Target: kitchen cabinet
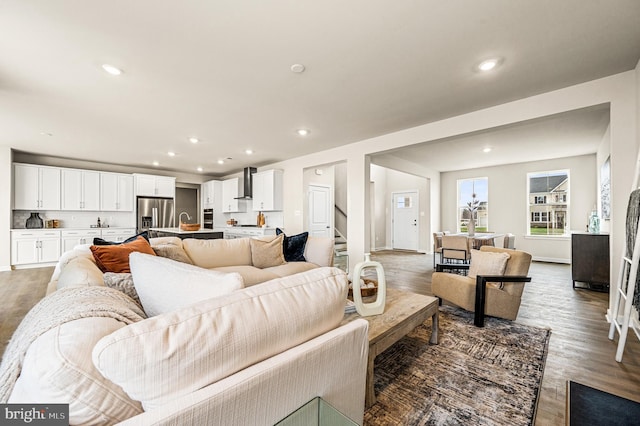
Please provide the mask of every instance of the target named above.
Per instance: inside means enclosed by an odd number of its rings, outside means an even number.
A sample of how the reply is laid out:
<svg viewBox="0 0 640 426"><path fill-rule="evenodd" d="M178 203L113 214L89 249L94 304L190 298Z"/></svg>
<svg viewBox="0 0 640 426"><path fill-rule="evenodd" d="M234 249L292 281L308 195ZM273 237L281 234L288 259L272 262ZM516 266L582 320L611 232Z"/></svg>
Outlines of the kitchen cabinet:
<svg viewBox="0 0 640 426"><path fill-rule="evenodd" d="M209 181L205 182L201 185L202 191L202 203L203 209L215 209L214 202L215 197L221 197L221 185L220 181L214 180Z"/></svg>
<svg viewBox="0 0 640 426"><path fill-rule="evenodd" d="M222 181L222 213L229 213L242 212L246 211L246 203L235 198L239 197L241 189L241 182L239 178L232 178Z"/></svg>
<svg viewBox="0 0 640 426"><path fill-rule="evenodd" d="M134 198L133 191L133 176L126 174L103 172L100 175L100 192L101 196L100 203L100 209L103 211L133 211Z"/></svg>
<svg viewBox="0 0 640 426"><path fill-rule="evenodd" d="M57 262L60 256L60 231L56 230L22 230L18 231L11 231L11 265L18 265Z"/></svg>
<svg viewBox="0 0 640 426"><path fill-rule="evenodd" d="M283 207L283 199L282 180L283 172L280 170L269 170L253 174L253 211L280 211Z"/></svg>
<svg viewBox="0 0 640 426"><path fill-rule="evenodd" d="M101 238L107 241L117 242L121 242L137 234L135 228L112 228L114 229L103 228L101 231Z"/></svg>
<svg viewBox="0 0 640 426"><path fill-rule="evenodd" d="M61 210L70 210L75 211L79 210L96 211L100 210L100 173L95 171L71 169L62 168L61 171Z"/></svg>
<svg viewBox="0 0 640 426"><path fill-rule="evenodd" d="M17 210L60 210L61 201L60 176L60 168L14 163L14 204L13 208Z"/></svg>
<svg viewBox="0 0 640 426"><path fill-rule="evenodd" d="M96 228L90 229L84 229L62 230L61 233L61 253L71 250L77 245L82 244L93 244L93 239L96 237L101 237L101 230Z"/></svg>
<svg viewBox="0 0 640 426"><path fill-rule="evenodd" d="M134 174L135 188L135 196L148 196L174 198L175 196L175 178L171 177L160 176L139 174Z"/></svg>

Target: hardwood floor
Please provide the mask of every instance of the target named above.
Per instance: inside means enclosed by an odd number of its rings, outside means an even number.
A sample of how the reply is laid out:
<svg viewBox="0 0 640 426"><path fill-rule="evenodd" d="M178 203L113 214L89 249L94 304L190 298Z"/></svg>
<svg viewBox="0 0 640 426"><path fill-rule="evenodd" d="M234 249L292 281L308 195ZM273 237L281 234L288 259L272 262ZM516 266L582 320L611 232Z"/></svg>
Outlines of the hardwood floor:
<svg viewBox="0 0 640 426"><path fill-rule="evenodd" d="M552 332L535 425L565 425L565 400L567 380L572 380L640 402L640 342L632 332L629 336L622 364L614 361L617 339L613 342L607 339L609 326L604 317L608 304L608 294L584 290L572 290L569 266L534 262L531 267L532 282L526 285L517 322L542 327L550 327ZM43 296L53 268L0 272L0 299L3 307L0 313L0 353L4 352L6 342L27 311ZM388 286L431 296L432 256L408 252L383 251L372 254L372 259L383 263Z"/></svg>

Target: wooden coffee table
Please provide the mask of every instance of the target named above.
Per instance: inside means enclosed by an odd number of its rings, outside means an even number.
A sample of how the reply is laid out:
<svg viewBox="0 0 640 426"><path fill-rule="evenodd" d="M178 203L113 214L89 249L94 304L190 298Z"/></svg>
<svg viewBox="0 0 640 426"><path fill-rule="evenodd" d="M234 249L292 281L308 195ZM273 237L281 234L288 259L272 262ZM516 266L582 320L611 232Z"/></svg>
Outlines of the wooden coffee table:
<svg viewBox="0 0 640 426"><path fill-rule="evenodd" d="M369 323L368 335L369 339L369 349L367 371L365 405L367 409L376 402L374 387L374 361L376 356L384 351L430 317L432 318L432 332L430 344L438 344L438 298L387 288L385 309L383 314L374 316L362 317L357 313L346 314L341 324L345 324L358 318L365 318Z"/></svg>

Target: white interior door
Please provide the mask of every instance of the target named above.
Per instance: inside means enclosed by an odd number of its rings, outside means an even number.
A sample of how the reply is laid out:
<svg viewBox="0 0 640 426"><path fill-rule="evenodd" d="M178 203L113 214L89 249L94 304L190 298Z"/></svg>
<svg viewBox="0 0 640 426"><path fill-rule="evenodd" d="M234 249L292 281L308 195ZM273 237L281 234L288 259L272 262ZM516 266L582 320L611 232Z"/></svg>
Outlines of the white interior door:
<svg viewBox="0 0 640 426"><path fill-rule="evenodd" d="M393 229L393 249L418 250L419 233L418 214L418 195L417 191L409 191L407 192L401 192L393 193L392 203L393 221L392 225Z"/></svg>
<svg viewBox="0 0 640 426"><path fill-rule="evenodd" d="M331 188L327 186L315 185L309 185L309 210L309 235L314 236L333 237L333 224L331 218Z"/></svg>

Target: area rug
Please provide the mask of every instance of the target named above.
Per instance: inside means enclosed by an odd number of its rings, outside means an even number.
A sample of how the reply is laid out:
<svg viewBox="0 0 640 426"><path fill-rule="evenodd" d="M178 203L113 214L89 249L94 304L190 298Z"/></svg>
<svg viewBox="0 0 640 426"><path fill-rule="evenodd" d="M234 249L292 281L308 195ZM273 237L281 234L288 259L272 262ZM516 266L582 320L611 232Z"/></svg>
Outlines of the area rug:
<svg viewBox="0 0 640 426"><path fill-rule="evenodd" d="M375 388L378 402L365 412L364 425L532 425L544 368L551 331L504 320L487 317L484 329L473 326L473 314L453 307L441 306L440 311L440 341L438 345L429 345L431 330L430 319L376 358L375 371Z"/></svg>

